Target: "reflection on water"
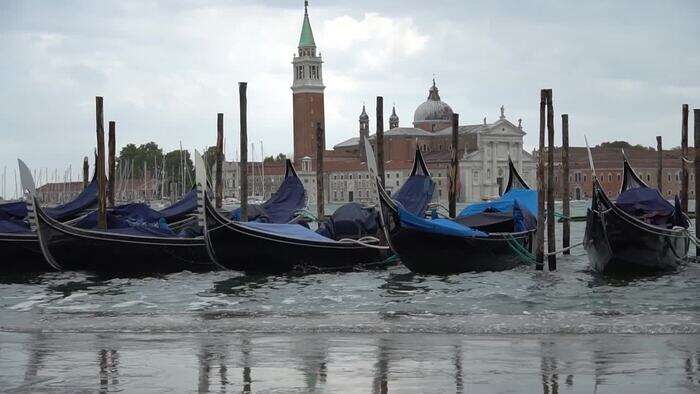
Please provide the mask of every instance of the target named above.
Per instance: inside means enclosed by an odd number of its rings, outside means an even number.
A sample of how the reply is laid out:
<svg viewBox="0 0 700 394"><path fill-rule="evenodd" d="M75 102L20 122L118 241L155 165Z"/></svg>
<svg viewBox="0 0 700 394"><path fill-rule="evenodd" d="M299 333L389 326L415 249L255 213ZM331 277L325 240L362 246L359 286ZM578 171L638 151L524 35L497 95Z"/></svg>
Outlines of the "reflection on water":
<svg viewBox="0 0 700 394"><path fill-rule="evenodd" d="M274 336L243 334L130 335L120 334L36 334L0 333L0 381L5 389L12 391L59 391L142 392L157 391L240 392L247 393L265 391L338 392L484 392L505 391L559 393L564 383L566 392L620 392L632 384L636 393L676 392L691 393L700 391L700 345L693 336L556 336L486 337L454 335L292 335Z"/></svg>

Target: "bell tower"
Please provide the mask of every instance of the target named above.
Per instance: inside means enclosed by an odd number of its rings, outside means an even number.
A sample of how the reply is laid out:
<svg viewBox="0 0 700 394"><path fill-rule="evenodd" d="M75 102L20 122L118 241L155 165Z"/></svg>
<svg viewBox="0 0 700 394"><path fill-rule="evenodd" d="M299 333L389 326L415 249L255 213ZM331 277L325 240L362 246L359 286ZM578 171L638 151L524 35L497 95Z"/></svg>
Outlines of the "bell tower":
<svg viewBox="0 0 700 394"><path fill-rule="evenodd" d="M306 156L314 158L316 154L316 124L320 123L325 135L324 108L324 88L322 77L322 59L317 50L308 16L308 1L305 1L305 10L298 50L293 59L293 83L291 87L293 94L293 123L294 145L294 159L296 163Z"/></svg>

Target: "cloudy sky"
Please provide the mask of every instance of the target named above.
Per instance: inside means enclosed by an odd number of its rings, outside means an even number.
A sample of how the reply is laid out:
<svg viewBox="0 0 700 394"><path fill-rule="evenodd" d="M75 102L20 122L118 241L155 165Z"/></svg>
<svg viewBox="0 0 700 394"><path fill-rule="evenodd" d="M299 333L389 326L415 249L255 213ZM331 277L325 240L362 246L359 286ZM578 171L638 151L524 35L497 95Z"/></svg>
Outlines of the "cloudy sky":
<svg viewBox="0 0 700 394"><path fill-rule="evenodd" d="M432 76L436 78L442 99L451 105L464 124L496 119L502 104L510 120L524 119L526 148L537 144L539 88L554 88L555 113L570 113L573 144L582 145L584 132L592 143L613 139L626 139L638 144L655 145L654 135L664 135L667 146L679 145L681 103L700 108L700 1L513 1L311 0L310 16L316 42L324 58L327 141L329 146L357 134L357 118L364 101L373 119L375 96L384 95L385 107L395 103L402 125L410 125L415 107L425 100ZM16 157L24 157L31 167L58 168L61 174L71 163L75 179L82 157L90 153L95 143L94 96L104 96L106 120L116 120L118 145L155 141L169 151L181 141L187 149L215 144L216 112L225 112L226 149L230 156L238 147L238 81L248 81L249 115L249 142L263 141L266 154L292 151L291 60L298 41L303 15L303 1L128 1L55 1L7 0L0 2L0 176L7 165L9 190Z"/></svg>

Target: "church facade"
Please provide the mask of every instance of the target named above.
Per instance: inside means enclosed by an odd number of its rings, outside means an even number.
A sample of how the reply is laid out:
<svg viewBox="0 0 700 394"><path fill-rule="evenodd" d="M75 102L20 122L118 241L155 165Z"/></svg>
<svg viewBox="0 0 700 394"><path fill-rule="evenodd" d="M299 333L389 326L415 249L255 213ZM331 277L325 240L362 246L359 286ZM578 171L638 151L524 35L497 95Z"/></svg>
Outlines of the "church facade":
<svg viewBox="0 0 700 394"><path fill-rule="evenodd" d="M495 197L506 187L508 174L508 156L512 158L523 177L531 186L535 186L535 162L532 155L523 149L524 132L520 119L515 125L505 116L505 109L501 107L499 119L489 123L485 117L481 123L459 125L458 152L459 161L458 202L472 202ZM434 79L428 90L427 99L414 110L411 126L402 126L395 107L393 108L384 135L385 183L388 193L397 191L410 174L415 150L420 149L436 183L435 200L446 204L450 181L449 174L453 109L441 97ZM316 203L316 130L319 125L325 132L324 105L323 61L315 42L306 4L298 47L292 60L293 74L292 80L294 161L298 173L305 185L311 206ZM374 147L375 135L370 133L370 118L364 105L359 115L356 134L324 151L324 196L327 203L372 202L371 191L374 186L366 167L366 154L363 141L367 138ZM265 179L260 179L258 190L265 190L265 194L253 196L265 200L281 181L282 170L266 164ZM224 180L228 178L226 196L237 196L236 179L240 179L236 165L225 166Z"/></svg>

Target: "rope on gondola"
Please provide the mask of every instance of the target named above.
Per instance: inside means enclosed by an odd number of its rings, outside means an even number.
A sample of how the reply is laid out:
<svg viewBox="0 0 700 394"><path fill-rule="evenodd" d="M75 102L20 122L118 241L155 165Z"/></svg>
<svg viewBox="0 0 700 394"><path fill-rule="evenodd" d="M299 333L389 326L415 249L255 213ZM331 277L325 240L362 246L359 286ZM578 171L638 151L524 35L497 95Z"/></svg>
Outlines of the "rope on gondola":
<svg viewBox="0 0 700 394"><path fill-rule="evenodd" d="M366 236L359 239L358 240L347 238L340 239L338 242L343 243L351 243L360 245L365 247L382 250L387 250L391 248L388 246L376 245L375 243L379 242L378 238L370 236Z"/></svg>
<svg viewBox="0 0 700 394"><path fill-rule="evenodd" d="M509 234L505 234L504 237L507 241L508 244L511 249L524 263L529 264L536 264L536 259L534 255L516 240L513 236Z"/></svg>
<svg viewBox="0 0 700 394"><path fill-rule="evenodd" d="M694 164L694 160L690 160L683 156L681 157L682 161L683 161L688 164Z"/></svg>
<svg viewBox="0 0 700 394"><path fill-rule="evenodd" d="M544 253L544 256L547 256L559 254L572 249L579 246L583 245L584 242L582 241L575 244L569 246L565 248L563 248L559 250L555 250L554 252L548 253Z"/></svg>
<svg viewBox="0 0 700 394"><path fill-rule="evenodd" d="M295 212L296 217L291 221L294 222L300 217L306 220L315 222L319 222L318 218L312 213L307 210L303 209Z"/></svg>

